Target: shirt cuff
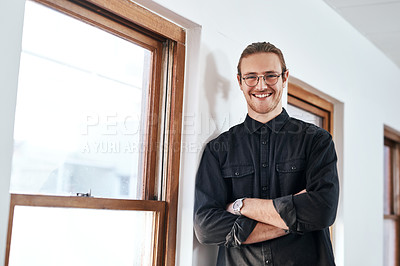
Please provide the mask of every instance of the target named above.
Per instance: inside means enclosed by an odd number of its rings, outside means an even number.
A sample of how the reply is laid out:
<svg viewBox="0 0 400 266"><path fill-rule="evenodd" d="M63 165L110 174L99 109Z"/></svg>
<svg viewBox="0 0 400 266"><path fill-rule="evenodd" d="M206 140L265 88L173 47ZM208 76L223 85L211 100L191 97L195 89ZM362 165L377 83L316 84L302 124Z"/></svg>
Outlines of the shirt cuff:
<svg viewBox="0 0 400 266"><path fill-rule="evenodd" d="M291 232L297 232L297 225L296 210L293 201L293 195L289 195L287 196L282 197L274 199L273 200L273 204L276 210L287 226Z"/></svg>
<svg viewBox="0 0 400 266"><path fill-rule="evenodd" d="M225 246L228 247L237 247L241 245L248 237L254 229L257 223L257 221L251 219L244 216L239 216L234 223L234 224L231 230L226 237Z"/></svg>

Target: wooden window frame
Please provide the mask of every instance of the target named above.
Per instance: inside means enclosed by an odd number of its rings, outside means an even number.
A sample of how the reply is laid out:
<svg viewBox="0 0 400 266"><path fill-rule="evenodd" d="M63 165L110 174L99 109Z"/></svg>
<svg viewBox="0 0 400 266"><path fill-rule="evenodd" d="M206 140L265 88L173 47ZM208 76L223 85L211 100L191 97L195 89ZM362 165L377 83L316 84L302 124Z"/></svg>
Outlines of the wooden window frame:
<svg viewBox="0 0 400 266"><path fill-rule="evenodd" d="M310 112L314 114L323 118L323 128L332 134L333 132L333 115L334 105L330 102L306 90L298 85L288 82L288 104L290 104Z"/></svg>
<svg viewBox="0 0 400 266"><path fill-rule="evenodd" d="M19 205L24 206L61 207L120 209L135 210L141 211L146 210L155 212L153 265L175 265L178 196L180 159L182 115L186 34L184 29L136 4L127 0L31 0L42 4L128 40L132 41L136 44L152 51L154 63L151 68L152 76L147 102L146 139L141 200L129 200L52 196L11 194L10 210L6 250L5 265L7 266L9 260L14 208ZM161 135L163 136L167 145L160 159L159 148ZM162 173L156 172L158 160L162 160L163 166ZM158 195L157 186L158 179L161 179L162 195ZM165 119L164 129L159 127L161 116ZM167 94L163 96L163 90L167 86ZM166 104L160 102L165 100Z"/></svg>
<svg viewBox="0 0 400 266"><path fill-rule="evenodd" d="M389 213L385 214L385 218L389 218L390 215L394 213L398 213L398 210L395 211L394 202L393 200L395 196L394 191L394 182L395 178L394 173L395 168L393 164L393 161L395 156L396 146L396 142L395 142L385 136L384 141L384 146L388 146L390 149L390 154L389 163L390 167L389 172L389 184L388 188L389 198L389 207L388 205Z"/></svg>
<svg viewBox="0 0 400 266"><path fill-rule="evenodd" d="M400 134L399 134L390 128L385 126L384 129L384 146L388 146L390 149L391 156L389 164L390 165L389 174L389 186L388 190L389 194L389 213L384 213L384 220L391 220L395 221L396 225L395 244L396 242L395 251L395 261L397 266L400 265L399 258L400 260L400 194Z"/></svg>
<svg viewBox="0 0 400 266"><path fill-rule="evenodd" d="M164 227L162 226L165 222L165 210L166 202L160 201L125 200L113 199L105 199L78 197L51 196L39 195L34 195L12 194L10 206L10 211L9 228L12 228L12 223L14 215L15 206L49 207L64 208L95 209L99 209L100 205L102 210L120 210L143 211L151 211L155 213L153 220L154 227L153 258L159 258L155 265L161 265L163 241L162 237L164 234ZM9 256L10 246L10 241L7 241L7 256ZM11 229L8 232L8 238L11 239ZM6 261L6 265L8 265L8 261Z"/></svg>

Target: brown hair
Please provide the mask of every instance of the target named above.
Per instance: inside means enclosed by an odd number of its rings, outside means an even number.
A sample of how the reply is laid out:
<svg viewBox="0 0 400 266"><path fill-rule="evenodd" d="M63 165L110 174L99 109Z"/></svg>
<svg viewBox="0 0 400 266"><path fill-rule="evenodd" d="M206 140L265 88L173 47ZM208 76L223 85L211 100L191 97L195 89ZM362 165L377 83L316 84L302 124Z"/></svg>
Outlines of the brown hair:
<svg viewBox="0 0 400 266"><path fill-rule="evenodd" d="M273 53L277 55L279 57L282 68L282 73L287 71L285 70L287 70L285 61L281 50L272 44L268 42L256 42L258 43L253 43L247 46L243 51L240 57L239 62L237 67L238 75L241 76L241 65L242 59L250 55L258 53Z"/></svg>

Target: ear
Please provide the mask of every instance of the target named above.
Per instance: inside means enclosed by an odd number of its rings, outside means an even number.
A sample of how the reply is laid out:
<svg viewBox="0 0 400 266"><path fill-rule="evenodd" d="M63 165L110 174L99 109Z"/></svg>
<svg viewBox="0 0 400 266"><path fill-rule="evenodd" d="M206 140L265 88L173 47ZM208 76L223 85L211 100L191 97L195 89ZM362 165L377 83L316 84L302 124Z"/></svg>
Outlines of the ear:
<svg viewBox="0 0 400 266"><path fill-rule="evenodd" d="M287 71L283 74L282 79L283 77L283 87L287 87L286 86L288 82L289 76L289 70L285 70Z"/></svg>
<svg viewBox="0 0 400 266"><path fill-rule="evenodd" d="M241 90L242 90L242 80L240 75L238 73L237 75L237 79Z"/></svg>

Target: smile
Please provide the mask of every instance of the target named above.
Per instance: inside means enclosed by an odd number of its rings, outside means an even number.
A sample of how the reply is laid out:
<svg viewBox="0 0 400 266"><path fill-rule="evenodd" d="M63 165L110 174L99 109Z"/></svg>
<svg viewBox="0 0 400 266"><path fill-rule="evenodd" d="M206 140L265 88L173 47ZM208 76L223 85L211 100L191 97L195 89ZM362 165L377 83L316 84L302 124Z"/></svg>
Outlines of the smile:
<svg viewBox="0 0 400 266"><path fill-rule="evenodd" d="M265 98L270 96L271 95L273 94L271 93L267 93L263 94L254 94L252 95L258 98Z"/></svg>

